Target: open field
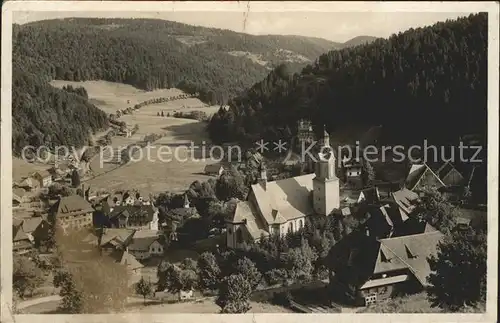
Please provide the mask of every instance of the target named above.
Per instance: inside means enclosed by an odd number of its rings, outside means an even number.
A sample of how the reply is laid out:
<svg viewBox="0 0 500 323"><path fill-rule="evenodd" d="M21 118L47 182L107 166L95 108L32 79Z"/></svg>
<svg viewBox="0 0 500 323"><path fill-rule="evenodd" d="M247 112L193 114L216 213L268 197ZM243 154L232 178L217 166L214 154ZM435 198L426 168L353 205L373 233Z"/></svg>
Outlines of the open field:
<svg viewBox="0 0 500 323"><path fill-rule="evenodd" d="M126 309L131 312L148 313L211 313L215 314L220 312L220 307L215 304L215 299L207 299L200 302L191 302L168 304L158 304ZM247 313L292 313L292 311L283 307L277 306L271 304L265 303L250 302L251 310Z"/></svg>
<svg viewBox="0 0 500 323"><path fill-rule="evenodd" d="M201 161L193 161L190 152L181 146L190 146L192 141L197 146L208 139L205 129L206 124L194 120L166 117L168 113L181 112L187 112L196 110L203 111L210 115L218 110L218 106L204 107L204 103L194 97L157 104L146 105L128 115L124 115L119 119L131 126L138 125L139 129L131 138L119 137L113 137L111 145L113 149L137 143L147 135L165 133L164 137L154 143L150 149L142 149L143 160L131 163L117 168L116 164L101 163L101 159L97 157L91 162L91 169L96 177L85 182L95 189L119 190L134 189L138 190L143 194L185 190L194 180L204 180L209 177L201 174L206 164L211 163L211 160ZM177 89L165 89L146 92L124 84L101 81L72 82L64 81L51 81L52 86L61 87L69 84L75 87L83 86L87 91L92 102L99 108L108 113L114 113L119 109L123 109L152 98L176 96L184 93ZM171 158L163 157L164 160L173 159L169 162L163 162L159 159L168 154L169 148ZM138 159L142 154L138 152L133 156ZM158 116L162 111L165 117Z"/></svg>
<svg viewBox="0 0 500 323"><path fill-rule="evenodd" d="M147 302L145 306L142 303L142 299L137 298L131 299L126 311L128 312L151 313L215 313L213 314L219 313L220 307L215 304L215 298L210 297L197 302L167 303ZM20 314L55 314L59 313L57 308L60 302L59 300L51 300L49 301L29 306L20 310L19 309ZM249 313L292 313L292 311L286 308L266 303L260 303L251 301L250 304L251 308Z"/></svg>
<svg viewBox="0 0 500 323"><path fill-rule="evenodd" d="M103 81L90 81L76 82L60 80L55 80L50 82L51 85L58 88L68 85L75 87L84 87L89 95L89 101L107 113L115 113L117 109L124 109L144 101L155 98L176 96L184 93L183 91L174 88L170 89L159 89L152 91L145 91L126 84ZM202 106L205 104L197 99L192 98L190 99L182 100L184 105L197 106Z"/></svg>

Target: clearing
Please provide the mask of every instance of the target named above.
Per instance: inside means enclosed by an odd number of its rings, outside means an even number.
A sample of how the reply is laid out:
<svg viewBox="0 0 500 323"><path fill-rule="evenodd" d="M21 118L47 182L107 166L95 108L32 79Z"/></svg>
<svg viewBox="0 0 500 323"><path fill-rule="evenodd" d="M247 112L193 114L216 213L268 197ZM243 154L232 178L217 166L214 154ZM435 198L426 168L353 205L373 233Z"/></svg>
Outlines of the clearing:
<svg viewBox="0 0 500 323"><path fill-rule="evenodd" d="M169 117L161 117L157 114L163 112L165 116L177 112L203 111L210 116L218 110L218 106L207 107L204 103L195 98L187 98L168 102L144 106L130 114L121 116L119 120L125 122L131 126L138 125L139 130L132 137L113 137L111 145L113 149L136 143L149 134L162 134L166 135L154 143L150 149L142 149L143 159L120 167L115 164L102 163L100 158L94 158L91 164L92 170L96 177L85 182L95 189L120 190L136 189L143 195L168 191L175 192L185 190L194 180L205 180L209 177L202 174L205 165L214 162L208 158L204 161L199 159L199 150L193 150L193 154L188 148L192 142L196 145L201 145L204 140L208 143L208 137L206 131L206 123L194 120ZM74 82L57 80L50 83L54 86L60 88L66 85L85 88L92 103L107 113L115 113L119 109L124 109L149 99L182 95L183 91L176 89L162 89L151 91L144 91L125 84L102 81L94 81ZM139 158L142 154L137 152L133 158ZM160 158L171 161L162 162Z"/></svg>

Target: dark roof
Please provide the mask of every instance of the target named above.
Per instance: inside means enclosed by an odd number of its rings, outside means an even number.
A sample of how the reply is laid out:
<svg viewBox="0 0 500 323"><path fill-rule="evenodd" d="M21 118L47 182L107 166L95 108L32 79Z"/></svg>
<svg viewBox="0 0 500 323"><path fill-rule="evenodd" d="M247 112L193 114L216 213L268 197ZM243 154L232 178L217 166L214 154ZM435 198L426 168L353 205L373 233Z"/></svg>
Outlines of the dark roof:
<svg viewBox="0 0 500 323"><path fill-rule="evenodd" d="M143 251L148 250L150 245L155 241L159 240L161 236L157 235L154 235L156 236L152 236L134 237L133 238L129 246L128 245L130 251L138 250Z"/></svg>
<svg viewBox="0 0 500 323"><path fill-rule="evenodd" d="M371 187L361 191L361 194L362 192L366 202L367 203L371 204L375 204L379 203L380 198L378 190L376 187Z"/></svg>
<svg viewBox="0 0 500 323"><path fill-rule="evenodd" d="M88 203L85 199L78 195L70 195L72 196L63 197L55 203L54 207L56 211L56 217L68 215L76 215L88 213L93 212L94 210L89 202Z"/></svg>
<svg viewBox="0 0 500 323"><path fill-rule="evenodd" d="M458 172L454 166L449 162L446 162L437 169L436 174L440 177L438 178L442 179L447 175L453 170L457 171Z"/></svg>
<svg viewBox="0 0 500 323"><path fill-rule="evenodd" d="M216 164L212 164L206 165L204 171L208 173L216 173L220 171L220 170L223 166L221 164L217 163Z"/></svg>
<svg viewBox="0 0 500 323"><path fill-rule="evenodd" d="M112 211L109 215L109 218L115 218L122 215L128 216L130 218L144 218L148 221L152 221L155 211L154 207L151 205L121 205L119 206L115 206Z"/></svg>
<svg viewBox="0 0 500 323"><path fill-rule="evenodd" d="M412 165L410 169L407 177L405 181L405 185L408 189L413 190L417 185L425 174L429 172L433 175L442 186L446 186L441 180L438 175L436 175L428 165L424 163L425 164L416 164Z"/></svg>
<svg viewBox="0 0 500 323"><path fill-rule="evenodd" d="M436 255L439 242L443 239L444 235L438 230L419 234L377 240L366 236L359 232L350 235L342 239L330 250L329 256L329 267L335 271L337 275L343 275L338 278L347 281L360 287L367 282L369 278L375 274L379 274L391 272L402 269L408 269L423 286L428 286L426 278L431 272L427 258L431 255Z"/></svg>

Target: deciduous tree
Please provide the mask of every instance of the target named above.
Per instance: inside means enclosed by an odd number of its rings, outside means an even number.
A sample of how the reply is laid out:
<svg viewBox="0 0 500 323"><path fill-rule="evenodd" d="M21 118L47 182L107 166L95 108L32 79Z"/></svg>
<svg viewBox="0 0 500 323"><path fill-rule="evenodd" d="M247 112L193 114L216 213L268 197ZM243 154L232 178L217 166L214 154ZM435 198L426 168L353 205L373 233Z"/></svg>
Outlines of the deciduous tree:
<svg viewBox="0 0 500 323"><path fill-rule="evenodd" d="M249 282L240 274L231 275L222 282L220 287L218 296L216 300L216 304L221 308L221 313L245 313L250 309L249 298L252 292L252 288Z"/></svg>
<svg viewBox="0 0 500 323"><path fill-rule="evenodd" d="M215 255L209 252L204 252L206 253L201 254L198 260L198 264L200 279L200 284L202 288L211 290L215 290L221 278L221 270L217 261Z"/></svg>
<svg viewBox="0 0 500 323"><path fill-rule="evenodd" d="M138 283L136 283L135 288L136 293L142 296L143 296L144 304L146 303L146 297L152 294L153 290L153 286L151 282L144 280L144 278L142 276Z"/></svg>

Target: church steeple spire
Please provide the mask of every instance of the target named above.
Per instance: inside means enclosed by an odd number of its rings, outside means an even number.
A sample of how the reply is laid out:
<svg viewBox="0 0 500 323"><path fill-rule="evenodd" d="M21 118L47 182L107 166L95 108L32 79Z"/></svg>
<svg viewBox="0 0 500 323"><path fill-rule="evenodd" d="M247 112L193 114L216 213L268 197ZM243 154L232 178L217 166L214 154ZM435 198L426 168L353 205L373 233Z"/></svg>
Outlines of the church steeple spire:
<svg viewBox="0 0 500 323"><path fill-rule="evenodd" d="M323 127L323 132L322 145L323 147L328 146L329 148L330 144L329 134L326 129L326 124L324 124Z"/></svg>

